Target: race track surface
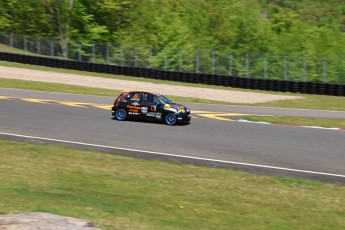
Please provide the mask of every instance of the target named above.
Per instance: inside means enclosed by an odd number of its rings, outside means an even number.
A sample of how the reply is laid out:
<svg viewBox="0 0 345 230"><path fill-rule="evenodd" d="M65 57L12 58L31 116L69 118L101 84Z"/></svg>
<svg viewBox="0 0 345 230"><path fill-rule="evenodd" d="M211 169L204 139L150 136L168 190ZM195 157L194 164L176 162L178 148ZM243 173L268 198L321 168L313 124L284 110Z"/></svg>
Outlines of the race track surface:
<svg viewBox="0 0 345 230"><path fill-rule="evenodd" d="M94 145L106 147L114 147L110 152L117 152L135 156L152 159L162 159L206 165L232 168L258 174L295 177L320 180L324 181L345 183L345 131L313 129L233 122L234 119L250 114L288 114L298 116L302 114L319 117L331 117L344 118L345 114L341 112L335 112L304 110L296 110L232 106L223 106L192 104L187 105L192 109L193 118L190 125L169 127L163 124L129 121L122 122L111 119L110 107L113 102L113 98L67 94L59 94L20 90L0 89L0 128L1 136L8 134L22 135L89 144L90 149Z"/></svg>

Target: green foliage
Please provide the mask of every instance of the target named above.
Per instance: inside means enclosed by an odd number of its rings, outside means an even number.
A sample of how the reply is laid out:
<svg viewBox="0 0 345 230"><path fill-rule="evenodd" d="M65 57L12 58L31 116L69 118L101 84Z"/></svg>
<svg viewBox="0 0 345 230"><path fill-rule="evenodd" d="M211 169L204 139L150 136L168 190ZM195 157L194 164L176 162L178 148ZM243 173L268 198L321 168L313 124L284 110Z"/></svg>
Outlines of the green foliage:
<svg viewBox="0 0 345 230"><path fill-rule="evenodd" d="M181 68L186 71L198 71L195 67L196 58L200 61L200 68L206 68L208 73L212 73L212 66L206 67L201 63L211 63L211 55L215 54L218 62L224 62L233 53L257 53L255 60L246 67L242 58L234 61L234 70L236 74L256 76L262 76L264 63L280 63L284 56L292 56L289 60L289 66L295 69L289 73L289 79L296 80L304 78L322 82L322 61L326 56L330 65L327 70L329 81L340 80L345 82L342 59L345 55L344 45L345 41L345 5L343 0L326 0L320 1L302 0L298 1L292 0L166 0L90 0L7 0L0 2L0 31L11 32L27 35L58 38L62 54L67 57L67 43L74 40L86 47L91 47L94 41L110 43L116 46L139 47L150 51L144 51L142 55L151 56L152 67L174 70ZM266 75L276 79L282 76L282 66L278 65L277 69L272 68ZM227 74L229 70L220 66L216 73ZM72 44L69 51L76 53L79 44ZM308 76L303 75L302 70L303 64L308 70ZM261 53L268 53L271 59L267 61ZM130 58L133 63L136 54L132 54ZM181 55L183 60L181 64Z"/></svg>

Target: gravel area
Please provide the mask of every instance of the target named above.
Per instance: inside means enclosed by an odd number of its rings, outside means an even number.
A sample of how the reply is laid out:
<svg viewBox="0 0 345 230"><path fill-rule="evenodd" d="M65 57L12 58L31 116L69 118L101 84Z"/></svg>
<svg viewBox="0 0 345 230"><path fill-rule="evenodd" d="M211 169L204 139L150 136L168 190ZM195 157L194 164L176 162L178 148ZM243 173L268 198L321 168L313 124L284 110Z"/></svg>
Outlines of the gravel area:
<svg viewBox="0 0 345 230"><path fill-rule="evenodd" d="M43 82L56 83L74 85L101 88L119 90L137 90L135 89L145 90L162 93L161 94L196 98L214 100L235 103L245 103L249 104L254 103L261 103L282 100L300 99L304 97L295 96L275 95L262 93L234 91L229 88L229 90L211 89L197 87L177 86L153 83L142 82L123 80L105 78L72 74L65 74L48 71L31 70L27 69L0 66L0 78L16 79Z"/></svg>

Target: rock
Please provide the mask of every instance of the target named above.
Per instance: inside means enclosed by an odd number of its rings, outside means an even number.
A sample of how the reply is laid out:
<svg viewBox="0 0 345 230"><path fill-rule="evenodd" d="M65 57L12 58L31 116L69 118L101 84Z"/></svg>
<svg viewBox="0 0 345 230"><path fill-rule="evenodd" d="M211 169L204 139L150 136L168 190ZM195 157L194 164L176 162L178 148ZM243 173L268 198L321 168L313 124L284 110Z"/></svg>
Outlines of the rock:
<svg viewBox="0 0 345 230"><path fill-rule="evenodd" d="M61 216L53 214L48 213L36 212L32 212L34 213L29 213L9 215L0 215L0 230L101 230L98 228L94 228L93 223L87 220L83 220L74 218Z"/></svg>

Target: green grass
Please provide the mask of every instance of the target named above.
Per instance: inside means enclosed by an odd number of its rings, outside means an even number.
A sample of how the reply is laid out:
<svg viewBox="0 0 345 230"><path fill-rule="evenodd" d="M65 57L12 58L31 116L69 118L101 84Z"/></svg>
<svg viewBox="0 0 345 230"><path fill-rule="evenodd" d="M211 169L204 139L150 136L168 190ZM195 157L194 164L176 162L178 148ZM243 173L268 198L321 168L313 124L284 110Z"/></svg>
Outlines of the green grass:
<svg viewBox="0 0 345 230"><path fill-rule="evenodd" d="M267 122L275 124L295 125L314 126L318 126L328 128L340 128L345 129L345 120L343 119L338 119L320 118L298 117L275 116L254 116L252 117L246 117L245 119L250 121L259 122Z"/></svg>
<svg viewBox="0 0 345 230"><path fill-rule="evenodd" d="M9 46L3 45L5 44L0 44L0 51L3 52L13 53L22 54L36 56L41 56L43 55L39 55L35 53L30 52L20 49L14 48Z"/></svg>
<svg viewBox="0 0 345 230"><path fill-rule="evenodd" d="M5 214L40 211L92 220L99 227L105 229L243 229L345 229L345 187L304 180L251 175L230 170L201 167L191 165L166 163L159 161L149 161L101 153L54 146L40 146L29 143L0 140L0 213Z"/></svg>

